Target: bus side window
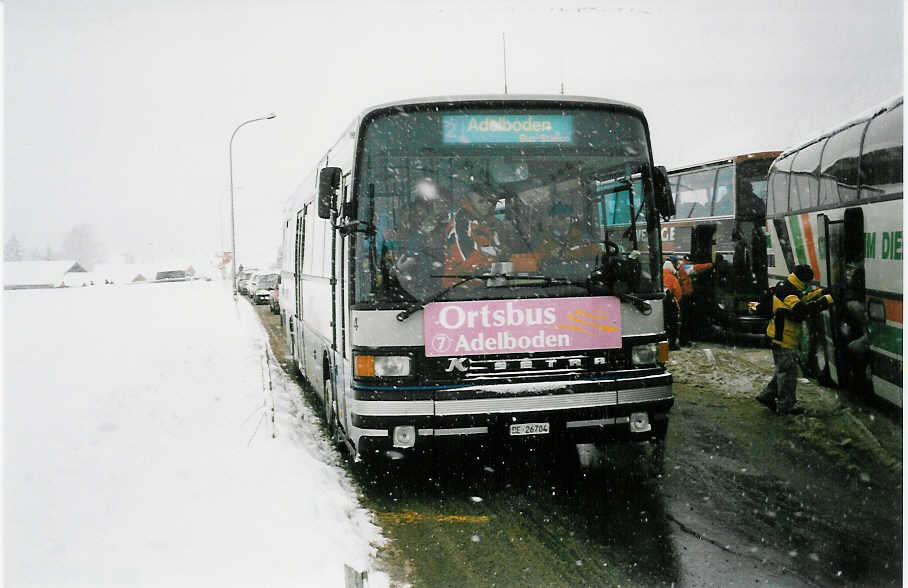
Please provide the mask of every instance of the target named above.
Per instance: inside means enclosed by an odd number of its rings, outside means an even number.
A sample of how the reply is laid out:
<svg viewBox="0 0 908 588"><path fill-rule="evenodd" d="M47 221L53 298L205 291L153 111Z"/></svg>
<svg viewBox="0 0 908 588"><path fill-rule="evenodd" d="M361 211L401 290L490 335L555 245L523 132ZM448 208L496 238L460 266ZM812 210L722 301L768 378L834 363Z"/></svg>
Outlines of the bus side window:
<svg viewBox="0 0 908 588"><path fill-rule="evenodd" d="M820 172L820 177L830 180L821 184L821 188L828 191L821 197L821 202L852 201L857 198L858 172L858 160L861 140L866 123L859 123L843 130L830 137L823 155ZM835 189L835 196L828 193L830 189Z"/></svg>
<svg viewBox="0 0 908 588"><path fill-rule="evenodd" d="M316 215L312 214L311 211L307 211L304 222L307 224L304 229L305 234L309 235L309 243L311 247L303 257L303 273L311 275L315 275L316 271L314 264L314 259L320 259L321 254L320 247L321 240L317 232L318 224L314 223L313 219Z"/></svg>
<svg viewBox="0 0 908 588"><path fill-rule="evenodd" d="M713 195L716 173L716 169L711 169L684 174L679 177L678 200L675 219L689 218L699 218L708 216L710 212L711 202Z"/></svg>
<svg viewBox="0 0 908 588"><path fill-rule="evenodd" d="M715 198L712 214L713 216L726 215L731 215L735 213L735 197L733 188L734 172L733 166L728 166L719 168L717 176Z"/></svg>
<svg viewBox="0 0 908 588"><path fill-rule="evenodd" d="M820 157L825 141L818 141L801 149L797 154L792 163L790 198L790 210L798 210L812 208L817 206L819 202L819 181L817 175L820 162Z"/></svg>
<svg viewBox="0 0 908 588"><path fill-rule="evenodd" d="M789 209L788 203L790 170L794 154L786 157L774 165L770 177L769 193L770 203L769 209L775 215L787 213Z"/></svg>
<svg viewBox="0 0 908 588"><path fill-rule="evenodd" d="M903 140L902 133L903 127L902 104L878 116L871 121L864 140L863 153L861 159L861 199L901 192L903 177Z"/></svg>

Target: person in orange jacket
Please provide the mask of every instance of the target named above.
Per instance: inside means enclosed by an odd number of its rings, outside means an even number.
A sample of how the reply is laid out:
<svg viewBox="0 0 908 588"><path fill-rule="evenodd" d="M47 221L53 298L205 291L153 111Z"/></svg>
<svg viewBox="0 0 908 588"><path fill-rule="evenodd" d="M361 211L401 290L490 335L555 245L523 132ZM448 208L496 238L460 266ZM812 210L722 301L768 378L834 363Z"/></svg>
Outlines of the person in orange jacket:
<svg viewBox="0 0 908 588"><path fill-rule="evenodd" d="M575 214L573 208L568 204L560 202L554 202L549 209L550 224L541 233L533 244L533 250L541 263L552 262L565 262L583 260L592 260L603 251L591 234L584 230L579 218Z"/></svg>
<svg viewBox="0 0 908 588"><path fill-rule="evenodd" d="M450 275L473 273L480 268L485 267L498 257L501 244L495 226L494 210L498 198L493 194L486 194L471 190L463 199L460 209L455 212L450 221L446 230L447 252L445 262L444 273ZM447 286L458 280L452 278L444 278L443 285Z"/></svg>
<svg viewBox="0 0 908 588"><path fill-rule="evenodd" d="M514 253L527 253L528 247L514 227L503 222L496 217L496 205L501 197L490 188L479 183L474 183L464 196L459 209L453 213L445 231L446 247L444 274L450 276L472 274L489 269L492 262L509 260ZM458 278L447 277L441 281L445 287L457 282Z"/></svg>
<svg viewBox="0 0 908 588"><path fill-rule="evenodd" d="M678 340L680 327L680 301L682 297L682 291L680 283L677 276L677 271L674 264L671 260L666 260L663 265L663 286L665 290L665 295L663 301L664 323L669 342L669 346L671 350L679 350Z"/></svg>

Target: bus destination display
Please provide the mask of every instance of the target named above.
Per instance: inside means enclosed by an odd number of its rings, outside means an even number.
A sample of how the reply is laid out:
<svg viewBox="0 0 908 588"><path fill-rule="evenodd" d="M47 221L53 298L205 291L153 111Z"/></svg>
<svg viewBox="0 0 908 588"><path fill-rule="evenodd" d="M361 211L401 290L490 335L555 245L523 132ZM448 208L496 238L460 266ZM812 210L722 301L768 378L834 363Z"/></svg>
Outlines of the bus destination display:
<svg viewBox="0 0 908 588"><path fill-rule="evenodd" d="M442 116L443 132L443 140L445 144L498 144L521 143L571 143L573 139L573 117L569 115L522 115L482 114L480 115L446 115Z"/></svg>

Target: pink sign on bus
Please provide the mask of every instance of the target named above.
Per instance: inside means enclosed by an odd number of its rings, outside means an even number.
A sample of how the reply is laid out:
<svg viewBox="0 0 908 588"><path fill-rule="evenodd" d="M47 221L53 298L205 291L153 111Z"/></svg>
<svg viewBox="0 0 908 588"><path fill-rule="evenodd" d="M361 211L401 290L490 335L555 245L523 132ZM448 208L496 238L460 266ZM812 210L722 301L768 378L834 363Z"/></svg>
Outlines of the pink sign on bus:
<svg viewBox="0 0 908 588"><path fill-rule="evenodd" d="M434 303L426 306L424 312L425 353L429 357L488 354L540 352L611 348L621 347L620 301L615 296L594 297L467 301Z"/></svg>

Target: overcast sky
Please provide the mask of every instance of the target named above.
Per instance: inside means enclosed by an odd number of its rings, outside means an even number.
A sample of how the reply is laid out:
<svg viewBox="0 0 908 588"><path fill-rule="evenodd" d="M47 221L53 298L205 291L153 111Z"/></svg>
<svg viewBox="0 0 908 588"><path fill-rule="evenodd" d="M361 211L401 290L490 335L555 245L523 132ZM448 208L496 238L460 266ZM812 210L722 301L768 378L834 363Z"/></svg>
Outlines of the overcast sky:
<svg viewBox="0 0 908 588"><path fill-rule="evenodd" d="M208 255L230 246L228 144L231 133L243 121L276 111L277 118L244 126L233 145L238 262L264 264L277 257L283 202L356 114L369 105L410 97L503 92L502 32L507 36L507 89L512 93L559 93L606 97L640 105L649 117L655 162L672 167L747 152L787 148L903 91L903 5L901 0L716 2L664 1L449 1L326 2L255 0L8 0L5 5L5 131L4 240L14 233L26 248L57 248L75 223L92 223L115 262L128 252L140 259Z"/></svg>

